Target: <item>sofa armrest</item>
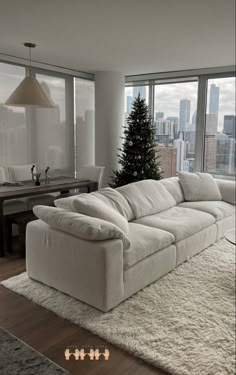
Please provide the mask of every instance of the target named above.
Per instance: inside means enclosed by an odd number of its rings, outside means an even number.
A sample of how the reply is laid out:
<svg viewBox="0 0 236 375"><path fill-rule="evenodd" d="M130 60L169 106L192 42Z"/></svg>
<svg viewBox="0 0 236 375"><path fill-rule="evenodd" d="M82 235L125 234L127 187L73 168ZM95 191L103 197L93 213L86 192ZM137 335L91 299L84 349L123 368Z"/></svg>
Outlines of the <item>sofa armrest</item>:
<svg viewBox="0 0 236 375"><path fill-rule="evenodd" d="M236 193L235 186L236 188L235 181L226 180L222 179L215 179L215 180L217 183L220 190L222 196L222 200L231 204L235 205L236 195Z"/></svg>
<svg viewBox="0 0 236 375"><path fill-rule="evenodd" d="M40 219L27 224L26 237L26 267L28 276L45 284L59 290L72 296L103 311L107 311L116 305L121 301L124 292L123 273L123 245L121 240L117 239L113 239L102 241L88 241L51 227Z"/></svg>

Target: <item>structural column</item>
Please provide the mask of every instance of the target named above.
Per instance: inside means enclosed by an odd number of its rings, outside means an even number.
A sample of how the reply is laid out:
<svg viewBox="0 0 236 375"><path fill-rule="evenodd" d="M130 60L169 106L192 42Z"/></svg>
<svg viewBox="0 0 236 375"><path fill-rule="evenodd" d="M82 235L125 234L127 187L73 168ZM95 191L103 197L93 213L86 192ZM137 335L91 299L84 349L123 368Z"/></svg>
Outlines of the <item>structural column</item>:
<svg viewBox="0 0 236 375"><path fill-rule="evenodd" d="M103 182L103 186L107 186L110 181L111 183L112 170L119 168L118 167L117 148L121 147L121 137L123 133L124 117L124 89L125 81L124 74L117 72L97 72L95 75L95 161L96 165L105 166L105 172Z"/></svg>

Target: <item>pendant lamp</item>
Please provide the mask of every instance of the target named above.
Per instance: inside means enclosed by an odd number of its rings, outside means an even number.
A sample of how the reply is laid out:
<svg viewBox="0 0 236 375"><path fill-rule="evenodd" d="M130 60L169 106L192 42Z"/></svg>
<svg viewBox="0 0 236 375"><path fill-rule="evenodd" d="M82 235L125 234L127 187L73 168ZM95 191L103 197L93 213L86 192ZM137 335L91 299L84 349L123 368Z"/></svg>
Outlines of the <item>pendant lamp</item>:
<svg viewBox="0 0 236 375"><path fill-rule="evenodd" d="M45 93L40 84L36 79L37 78L32 77L31 70L31 49L36 47L36 45L32 43L24 43L25 47L29 48L29 76L25 77L23 80L15 90L10 96L5 103L5 105L10 106L24 107L55 108L55 105L50 97Z"/></svg>

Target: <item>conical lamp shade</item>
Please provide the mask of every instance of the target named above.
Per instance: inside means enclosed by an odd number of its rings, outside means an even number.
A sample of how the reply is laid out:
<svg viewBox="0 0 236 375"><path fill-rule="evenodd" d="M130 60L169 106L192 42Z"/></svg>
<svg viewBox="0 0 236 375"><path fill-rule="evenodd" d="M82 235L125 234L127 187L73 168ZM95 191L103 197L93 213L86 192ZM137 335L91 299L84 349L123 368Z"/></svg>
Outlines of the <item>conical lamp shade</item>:
<svg viewBox="0 0 236 375"><path fill-rule="evenodd" d="M31 76L24 78L24 79L10 96L4 104L9 106L28 107L35 107L52 108L56 107L51 98L47 96L37 80Z"/></svg>

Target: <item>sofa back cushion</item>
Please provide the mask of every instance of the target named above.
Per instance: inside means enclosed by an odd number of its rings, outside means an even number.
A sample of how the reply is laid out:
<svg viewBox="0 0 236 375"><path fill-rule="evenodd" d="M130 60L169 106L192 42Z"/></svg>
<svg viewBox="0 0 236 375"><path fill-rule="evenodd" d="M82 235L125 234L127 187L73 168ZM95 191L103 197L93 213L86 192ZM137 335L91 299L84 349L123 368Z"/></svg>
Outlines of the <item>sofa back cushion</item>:
<svg viewBox="0 0 236 375"><path fill-rule="evenodd" d="M117 189L127 200L132 208L136 220L144 216L155 214L168 209L176 205L176 202L172 196L163 185L160 181L152 180L144 180L133 183L120 187Z"/></svg>
<svg viewBox="0 0 236 375"><path fill-rule="evenodd" d="M134 218L133 212L128 202L125 198L117 189L113 189L108 187L97 191L93 193L92 194L99 198L103 202L110 207L114 209L127 219L129 221L133 220Z"/></svg>
<svg viewBox="0 0 236 375"><path fill-rule="evenodd" d="M125 218L129 221L134 219L134 215L133 214L132 209L127 201L116 189L109 188L105 188L89 194L90 196L94 196L111 208L112 208L122 215ZM54 201L55 206L69 211L75 211L75 209L73 205L73 202L76 198L81 196L81 194L79 195L73 196L65 198L61 198Z"/></svg>
<svg viewBox="0 0 236 375"><path fill-rule="evenodd" d="M82 194L75 197L72 204L74 211L79 213L101 219L112 223L117 226L127 235L129 231L129 227L127 219L120 214L117 210L111 207L105 203L101 200L100 200L98 196L94 194Z"/></svg>
<svg viewBox="0 0 236 375"><path fill-rule="evenodd" d="M73 203L74 199L79 195L74 195L76 196L64 197L66 198L61 198L54 200L54 203L57 208L63 209L67 211L75 212L75 210L73 206Z"/></svg>
<svg viewBox="0 0 236 375"><path fill-rule="evenodd" d="M172 177L168 178L165 178L159 181L163 184L168 191L173 197L177 203L180 203L184 201L184 197L183 190L180 184L178 177Z"/></svg>
<svg viewBox="0 0 236 375"><path fill-rule="evenodd" d="M94 241L98 241L110 239L119 239L123 242L124 250L126 250L130 247L130 243L127 237L118 227L113 224L103 220L87 216L73 212L66 211L62 209L53 207L43 206L34 206L33 211L37 217L45 222L52 227L75 236L79 237L83 239Z"/></svg>
<svg viewBox="0 0 236 375"><path fill-rule="evenodd" d="M200 173L178 172L179 180L184 192L184 197L186 201L214 201L223 200L218 186L215 180L210 174L206 173Z"/></svg>

